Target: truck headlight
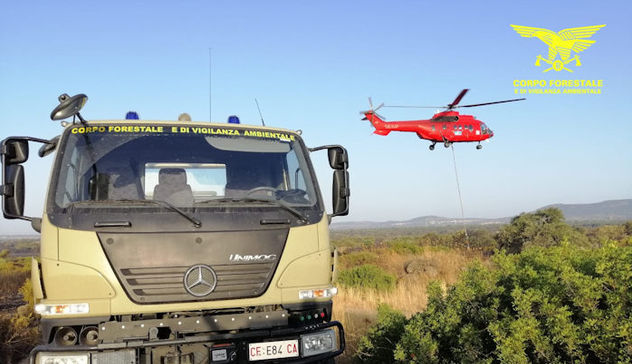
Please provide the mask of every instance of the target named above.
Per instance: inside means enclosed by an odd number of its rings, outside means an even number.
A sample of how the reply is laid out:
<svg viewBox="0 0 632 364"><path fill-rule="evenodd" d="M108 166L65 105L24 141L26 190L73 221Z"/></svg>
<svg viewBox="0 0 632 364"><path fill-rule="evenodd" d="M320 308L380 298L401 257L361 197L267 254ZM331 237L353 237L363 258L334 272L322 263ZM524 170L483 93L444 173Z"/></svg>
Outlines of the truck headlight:
<svg viewBox="0 0 632 364"><path fill-rule="evenodd" d="M36 313L43 315L68 314L80 314L89 313L89 303L75 303L73 304L56 304L52 305L46 304L39 304L35 305L34 309Z"/></svg>
<svg viewBox="0 0 632 364"><path fill-rule="evenodd" d="M89 353L40 353L37 357L36 363L39 364L89 364Z"/></svg>
<svg viewBox="0 0 632 364"><path fill-rule="evenodd" d="M323 289L301 290L299 292L299 299L307 299L327 297L334 297L337 293L337 288L335 287L331 287L329 288Z"/></svg>
<svg viewBox="0 0 632 364"><path fill-rule="evenodd" d="M326 329L318 332L302 335L301 334L301 339L303 350L303 356L311 356L333 351L337 350L336 349L336 338L335 333L333 329Z"/></svg>

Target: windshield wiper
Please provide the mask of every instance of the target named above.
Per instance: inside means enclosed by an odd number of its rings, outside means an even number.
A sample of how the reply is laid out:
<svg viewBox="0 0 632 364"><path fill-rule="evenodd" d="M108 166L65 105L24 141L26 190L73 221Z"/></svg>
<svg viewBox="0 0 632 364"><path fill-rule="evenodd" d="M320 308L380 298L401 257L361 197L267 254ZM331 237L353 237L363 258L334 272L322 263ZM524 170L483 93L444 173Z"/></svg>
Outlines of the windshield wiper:
<svg viewBox="0 0 632 364"><path fill-rule="evenodd" d="M201 221L190 215L185 212L179 208L168 202L163 200L156 200L134 199L122 199L118 200L98 200L100 201L87 200L74 202L71 206L78 204L82 204L101 203L105 202L108 203L116 202L131 203L146 203L158 205L165 207L171 210L176 212L183 217L190 221L197 228L202 227Z"/></svg>
<svg viewBox="0 0 632 364"><path fill-rule="evenodd" d="M243 202L261 202L271 204L280 207L285 210L296 216L299 220L303 222L307 222L307 217L303 213L280 200L272 199L257 198L247 197L237 197L233 198L222 198L205 200L197 203L200 204L216 202L222 203L227 202L234 202L238 203Z"/></svg>

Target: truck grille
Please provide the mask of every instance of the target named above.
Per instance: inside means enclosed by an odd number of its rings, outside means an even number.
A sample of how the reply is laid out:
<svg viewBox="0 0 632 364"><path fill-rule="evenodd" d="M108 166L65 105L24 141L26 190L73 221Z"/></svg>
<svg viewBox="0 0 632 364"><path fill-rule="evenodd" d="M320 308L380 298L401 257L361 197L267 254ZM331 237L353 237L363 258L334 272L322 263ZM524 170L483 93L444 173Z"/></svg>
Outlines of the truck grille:
<svg viewBox="0 0 632 364"><path fill-rule="evenodd" d="M116 233L102 232L98 234L103 249L121 285L131 300L136 303L145 304L234 299L256 297L262 295L269 286L280 260L290 228L285 227L256 230L183 233ZM234 256L260 256L268 257L258 261L235 261L230 258ZM188 275L189 292L185 288L184 276L190 268L195 275ZM203 284L196 284L197 276L203 272L206 276ZM216 281L212 278L208 266L215 272ZM209 294L211 283L217 283ZM192 270L202 267L199 273Z"/></svg>
<svg viewBox="0 0 632 364"><path fill-rule="evenodd" d="M185 266L173 267L121 268L123 284L134 301L145 303L168 302L178 302L200 300L214 300L253 297L262 294L265 290L274 270L276 263L264 263L254 264L215 265L211 266L217 275L217 284L213 292L204 297L196 297L191 295L185 290L183 282L185 273L189 267Z"/></svg>

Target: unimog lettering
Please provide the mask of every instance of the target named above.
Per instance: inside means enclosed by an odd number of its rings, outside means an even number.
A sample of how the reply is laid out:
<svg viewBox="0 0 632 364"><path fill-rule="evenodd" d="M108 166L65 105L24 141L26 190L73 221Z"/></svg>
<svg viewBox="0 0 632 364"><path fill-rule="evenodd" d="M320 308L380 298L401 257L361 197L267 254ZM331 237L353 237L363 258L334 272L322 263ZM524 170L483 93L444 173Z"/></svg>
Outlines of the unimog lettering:
<svg viewBox="0 0 632 364"><path fill-rule="evenodd" d="M276 260L277 257L276 254L269 254L249 255L231 254L229 258L230 262L238 262L261 261L269 261Z"/></svg>

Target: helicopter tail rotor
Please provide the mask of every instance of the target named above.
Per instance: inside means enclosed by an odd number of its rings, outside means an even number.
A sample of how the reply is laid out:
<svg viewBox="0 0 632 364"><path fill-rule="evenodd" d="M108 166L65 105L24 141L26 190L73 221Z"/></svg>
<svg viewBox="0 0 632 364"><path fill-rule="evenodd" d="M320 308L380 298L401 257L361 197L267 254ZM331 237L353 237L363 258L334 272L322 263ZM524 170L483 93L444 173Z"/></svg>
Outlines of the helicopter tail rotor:
<svg viewBox="0 0 632 364"><path fill-rule="evenodd" d="M369 97L368 100L370 108L369 110L362 111L359 113L366 116L361 120L368 120L368 115L374 115L378 117L376 118L383 119L383 117L376 112L376 111L385 106L384 103L379 104L378 106L374 108L371 97Z"/></svg>

